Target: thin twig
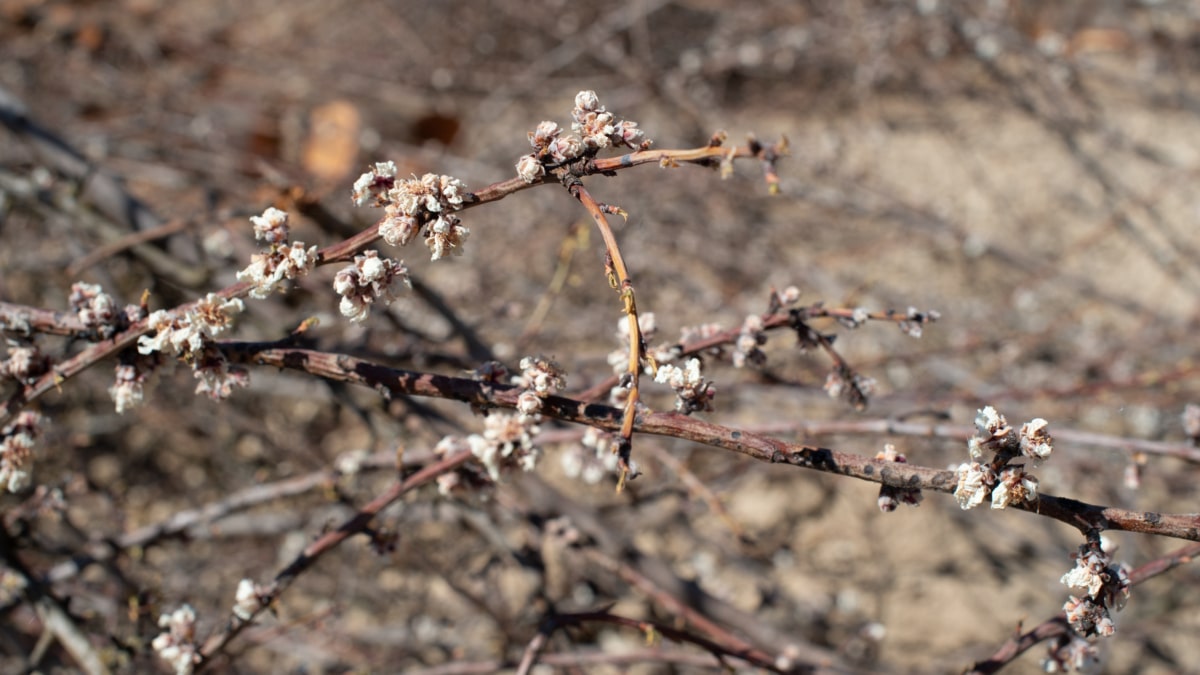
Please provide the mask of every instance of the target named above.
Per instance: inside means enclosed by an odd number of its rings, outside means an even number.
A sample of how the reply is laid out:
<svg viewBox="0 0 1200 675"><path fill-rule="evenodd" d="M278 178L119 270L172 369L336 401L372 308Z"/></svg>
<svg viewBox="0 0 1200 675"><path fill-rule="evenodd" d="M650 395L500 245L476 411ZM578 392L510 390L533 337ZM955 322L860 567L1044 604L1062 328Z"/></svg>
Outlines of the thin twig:
<svg viewBox="0 0 1200 675"><path fill-rule="evenodd" d="M653 371L656 367L652 360L648 360L645 354L645 345L640 327L633 284L603 207L595 200L575 175L566 172L562 177L568 190L588 211L600 232L606 247L605 268L610 286L618 292L627 323L629 338L628 364L625 377L628 383L622 423L619 430L620 439L617 450L620 454L621 477L618 483L618 491L622 488L630 471L630 457L633 431L640 393L639 384L643 361Z"/></svg>
<svg viewBox="0 0 1200 675"><path fill-rule="evenodd" d="M301 575L327 553L352 536L365 530L377 514L411 490L428 483L443 474L454 470L472 458L470 451L461 451L423 468L405 479L398 482L363 507L338 527L322 536L303 550L292 562L275 575L274 581L260 596L261 606L247 618L231 617L225 629L210 637L199 652L202 660L196 666L197 673L203 668L262 613L267 611L291 585Z"/></svg>
<svg viewBox="0 0 1200 675"><path fill-rule="evenodd" d="M986 675L997 672L1036 645L1049 639L1071 634L1071 629L1063 612L1043 622L1031 630L1015 636L1007 641L990 657L982 661L975 662L965 675ZM1193 544L1182 548L1165 556L1140 566L1129 574L1129 585L1134 586L1177 567L1194 561L1200 554L1200 544Z"/></svg>

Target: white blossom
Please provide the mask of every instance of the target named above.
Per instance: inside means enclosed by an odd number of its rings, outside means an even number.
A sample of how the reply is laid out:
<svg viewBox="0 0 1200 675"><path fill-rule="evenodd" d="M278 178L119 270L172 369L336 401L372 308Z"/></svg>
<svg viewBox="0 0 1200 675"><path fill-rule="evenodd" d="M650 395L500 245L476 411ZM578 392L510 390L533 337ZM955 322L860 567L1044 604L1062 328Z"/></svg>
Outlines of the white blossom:
<svg viewBox="0 0 1200 675"><path fill-rule="evenodd" d="M288 213L273 207L268 207L261 216L253 216L249 219L252 222L256 240L261 240L273 244L281 244L287 241L289 236Z"/></svg>
<svg viewBox="0 0 1200 675"><path fill-rule="evenodd" d="M968 510L983 503L995 482L995 477L989 465L973 462L961 464L957 470L957 484L954 495L963 510Z"/></svg>

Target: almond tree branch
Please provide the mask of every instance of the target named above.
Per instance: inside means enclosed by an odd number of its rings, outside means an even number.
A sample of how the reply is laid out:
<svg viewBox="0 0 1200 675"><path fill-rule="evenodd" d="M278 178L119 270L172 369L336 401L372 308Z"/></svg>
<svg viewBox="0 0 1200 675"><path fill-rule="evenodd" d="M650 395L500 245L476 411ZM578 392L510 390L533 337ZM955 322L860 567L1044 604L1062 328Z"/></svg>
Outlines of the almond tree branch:
<svg viewBox="0 0 1200 675"><path fill-rule="evenodd" d="M108 340L95 343L69 359L58 364L48 373L19 389L6 401L0 417L0 425L7 424L24 407L94 364L134 344L138 338L148 332L147 321L142 319ZM634 152L624 156L612 166L612 160L596 160L582 167L585 174L606 173L650 162L671 159L680 162L705 164L703 160L724 154L734 158L759 157L764 153L762 147L750 142L746 147L727 151L714 152L712 147L695 150L662 150ZM380 221L355 235L318 251L318 266L348 261L379 238ZM462 208L466 209L502 199L527 188L555 182L550 176L528 183L518 176L488 186L478 191L464 195ZM238 282L214 293L221 298L245 297L254 285L249 282ZM29 331L28 324L22 321L11 322L10 318L0 312L0 330ZM172 311L183 312L194 306L194 302L178 306Z"/></svg>
<svg viewBox="0 0 1200 675"><path fill-rule="evenodd" d="M762 434L719 425L672 412L646 412L635 421L634 431L686 440L743 454L760 461L787 464L900 488L954 493L957 479L956 472L911 464L890 462L816 446L788 442ZM382 392L458 400L483 408L515 408L521 388L441 375L392 369L346 355L299 349L278 349L259 343L217 343L230 362L273 366L304 371L318 376L367 386ZM1107 530L1120 530L1200 541L1200 514L1179 514L1139 513L1040 493L1035 501L1010 505L1018 509L1059 520L1086 533ZM558 396L544 397L541 414L564 421L582 423L616 432L621 428L623 411L607 406Z"/></svg>

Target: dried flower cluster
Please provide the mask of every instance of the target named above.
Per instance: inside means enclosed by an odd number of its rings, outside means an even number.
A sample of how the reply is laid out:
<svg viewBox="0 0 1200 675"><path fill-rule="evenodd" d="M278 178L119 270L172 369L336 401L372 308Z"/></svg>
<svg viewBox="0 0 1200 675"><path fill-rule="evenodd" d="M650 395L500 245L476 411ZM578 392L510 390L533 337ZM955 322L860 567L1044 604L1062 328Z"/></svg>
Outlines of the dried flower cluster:
<svg viewBox="0 0 1200 675"><path fill-rule="evenodd" d="M144 383L148 375L148 371L143 371L133 364L120 363L115 368L115 382L109 389L109 394L115 404L116 411L119 415L142 404L144 397Z"/></svg>
<svg viewBox="0 0 1200 675"><path fill-rule="evenodd" d="M303 242L288 242L288 213L271 207L261 216L252 217L256 239L267 241L271 246L266 252L253 254L250 266L237 273L237 279L251 282L254 286L249 293L251 297L263 299L279 288L285 280L298 278L308 273L317 263L317 247L313 246L306 249Z"/></svg>
<svg viewBox="0 0 1200 675"><path fill-rule="evenodd" d="M868 400L877 391L877 383L874 378L854 372L843 364L837 364L829 373L823 386L829 397L834 399L843 397L857 410L865 409Z"/></svg>
<svg viewBox="0 0 1200 675"><path fill-rule="evenodd" d="M191 675L196 664L200 662L195 632L196 613L190 605L185 604L172 613L161 615L158 623L159 627L167 630L155 637L151 644L156 653L172 667L177 675Z"/></svg>
<svg viewBox="0 0 1200 675"><path fill-rule="evenodd" d="M520 158L516 165L518 175L527 183L532 183L546 175L547 168L552 168L582 157L594 157L600 150L611 147L626 147L634 149L647 149L650 145L635 121L618 120L600 104L598 97L594 91L586 90L577 93L572 114L572 134L563 135L561 128L554 121L542 121L528 136L533 152Z"/></svg>
<svg viewBox="0 0 1200 675"><path fill-rule="evenodd" d="M235 603L232 610L234 615L244 621L250 620L257 611L263 607L263 598L267 595L265 589L254 583L251 579L243 578L239 583L236 590Z"/></svg>
<svg viewBox="0 0 1200 675"><path fill-rule="evenodd" d="M954 494L962 509L969 509L979 505L990 495L992 509L1003 509L1010 505L1031 502L1037 499L1038 483L1037 478L1025 472L1024 465L1009 465L1009 461L1021 455L1033 459L1035 466L1052 452L1052 440L1047 430L1048 424L1045 419L1038 418L1023 425L1020 433L1014 434L1006 419L990 405L978 411L975 421L977 434L968 441L968 449L974 462L960 464L957 470L958 483ZM988 463L978 462L988 450L994 452L994 458Z"/></svg>
<svg viewBox="0 0 1200 675"><path fill-rule="evenodd" d="M266 242L272 245L284 244L288 241L290 233L288 221L288 213L273 207L268 207L261 216L252 216L250 219L252 223L256 240Z"/></svg>
<svg viewBox="0 0 1200 675"><path fill-rule="evenodd" d="M243 367L230 365L224 355L214 345L208 344L193 360L194 376L198 381L194 394L207 394L213 401L222 401L231 396L234 387L249 387L249 372Z"/></svg>
<svg viewBox="0 0 1200 675"><path fill-rule="evenodd" d="M469 450L484 468L491 482L498 482L503 471L516 468L526 471L533 471L541 452L532 439L541 431L538 426L541 416L535 412L502 413L493 411L485 418L485 428L482 434L472 434L466 437L446 436L435 446L435 452L443 457L464 450ZM463 484L462 472L444 474L438 479L439 491L443 494L448 494Z"/></svg>
<svg viewBox="0 0 1200 675"><path fill-rule="evenodd" d="M1036 466L1049 457L1052 450L1052 439L1048 432L1048 421L1039 417L1024 424L1018 434L1014 435L1005 417L989 405L978 411L975 423L978 433L968 441L968 449L972 458L978 460L989 450L1004 458L1004 462L1016 456L1024 456L1032 460Z"/></svg>
<svg viewBox="0 0 1200 675"><path fill-rule="evenodd" d="M684 368L679 368L671 364L663 364L659 366L655 375L655 381L668 384L676 393L675 409L684 414L701 411L711 411L715 390L712 383L704 380L701 375L699 359L693 358L688 360Z"/></svg>
<svg viewBox="0 0 1200 675"><path fill-rule="evenodd" d="M766 344L767 338L762 319L758 314L750 314L745 319L738 337L735 342L732 357L733 365L737 368L742 368L748 363L757 366L764 365L767 359L765 352L761 351L761 346Z"/></svg>
<svg viewBox="0 0 1200 675"><path fill-rule="evenodd" d="M107 339L126 326L130 320L140 319L140 308L134 305L129 306L122 312L118 311L113 298L104 292L100 285L77 282L72 285L69 300L70 305L86 328L93 331L102 338Z"/></svg>
<svg viewBox="0 0 1200 675"><path fill-rule="evenodd" d="M878 505L881 511L886 513L895 511L901 503L915 507L919 505L923 499L923 495L920 489L902 488L886 485L881 485L878 498ZM875 460L907 463L906 455L898 452L893 444L889 443L884 446L884 450L876 454Z"/></svg>
<svg viewBox="0 0 1200 675"><path fill-rule="evenodd" d="M391 246L405 246L424 228L426 245L431 249L433 261L451 254L461 256L462 246L470 232L452 212L462 208L467 191L464 183L454 177L429 173L419 178L397 179L398 170L394 162L375 163L373 169L361 175L354 185L351 197L357 206L373 205L385 208L385 215L379 226L379 235Z"/></svg>
<svg viewBox="0 0 1200 675"><path fill-rule="evenodd" d="M229 365L223 354L211 343L214 337L232 326L232 317L244 310L244 303L238 298L226 299L214 293L210 293L182 315L163 310L154 311L148 319L148 326L155 331L155 336L143 335L138 342L138 352L143 355L162 353L178 355L193 366L195 378L200 380L194 393L204 393L216 400L223 400L230 395L234 386L248 386L248 372L242 368ZM142 400L141 386L145 376L118 367L116 381L109 391L119 411L123 412Z"/></svg>
<svg viewBox="0 0 1200 675"><path fill-rule="evenodd" d="M232 326L232 317L244 310L244 303L238 298L224 298L214 293L210 293L200 300L188 311L181 315L165 310L156 310L148 317L148 327L155 331L155 336L143 335L138 339L138 352L144 355L161 352L189 358L201 350L205 343Z"/></svg>
<svg viewBox="0 0 1200 675"><path fill-rule="evenodd" d="M1086 595L1081 598L1071 595L1063 608L1073 629L1082 637L1100 636L1107 637L1115 633L1115 627L1109 612L1110 608L1118 611L1123 608L1130 594L1130 585L1128 571L1124 565L1114 565L1109 554L1104 549L1098 537L1081 546L1079 552L1074 555L1076 566L1061 578L1061 582L1070 588L1086 590Z"/></svg>
<svg viewBox="0 0 1200 675"><path fill-rule="evenodd" d="M617 443L612 434L589 426L578 445L564 450L560 456L561 465L565 475L573 479L579 479L590 485L597 484L607 476L619 474L620 456L616 451ZM631 461L630 472L634 474L638 472L635 462Z"/></svg>
<svg viewBox="0 0 1200 675"><path fill-rule="evenodd" d="M402 262L387 258L381 258L376 250L369 250L360 255L355 256L353 263L339 271L335 276L333 284L335 291L342 296L339 307L341 313L353 322L363 322L369 315L371 306L377 302L387 306L397 297L402 289L411 287L408 271Z"/></svg>
<svg viewBox="0 0 1200 675"><path fill-rule="evenodd" d="M922 312L913 307L908 307L906 313L906 318L898 323L899 329L914 338L920 338L923 331L923 325L940 319L940 313L934 310L930 310L926 312Z"/></svg>
<svg viewBox="0 0 1200 675"><path fill-rule="evenodd" d="M23 345L12 340L7 340L8 358L0 363L0 375L9 377L23 384L28 383L45 373L49 369L50 361L48 356L42 353L36 345L32 344Z"/></svg>
<svg viewBox="0 0 1200 675"><path fill-rule="evenodd" d="M1041 662L1044 673L1062 673L1075 671L1082 672L1092 672L1100 663L1100 654L1096 645L1075 635L1068 634L1051 644L1047 658Z"/></svg>
<svg viewBox="0 0 1200 675"><path fill-rule="evenodd" d="M499 480L501 468L506 466L517 467L525 471L532 471L541 452L533 443L533 438L540 430L537 424L537 416L523 414L493 413L486 418L484 434L471 434L467 440L473 455L482 462L492 480Z"/></svg>
<svg viewBox="0 0 1200 675"><path fill-rule="evenodd" d="M565 374L557 363L544 357L524 357L520 363L521 374L512 378L512 383L526 389L519 395L517 409L522 415L535 415L540 412L543 398L555 394L565 387Z"/></svg>
<svg viewBox="0 0 1200 675"><path fill-rule="evenodd" d="M32 411L22 411L14 420L0 431L0 487L14 493L21 491L28 484L32 468L33 450L36 442L41 433L39 428L43 418L39 413Z"/></svg>
<svg viewBox="0 0 1200 675"><path fill-rule="evenodd" d="M543 398L555 394L565 386L565 376L558 364L544 357L524 357L520 363L521 373L511 379L513 383L526 389L518 395L517 413L501 413L493 411L486 417L484 433L470 435L465 438L446 437L437 445L436 452L445 455L454 450L469 449L485 468L491 481L498 481L503 470L514 468L532 471L541 453L532 440L540 431L538 425L542 418L540 414ZM490 363L475 372L476 379L497 383L507 376L507 370L502 364ZM454 473L451 478L439 479L439 488L444 494L459 486L462 478Z"/></svg>

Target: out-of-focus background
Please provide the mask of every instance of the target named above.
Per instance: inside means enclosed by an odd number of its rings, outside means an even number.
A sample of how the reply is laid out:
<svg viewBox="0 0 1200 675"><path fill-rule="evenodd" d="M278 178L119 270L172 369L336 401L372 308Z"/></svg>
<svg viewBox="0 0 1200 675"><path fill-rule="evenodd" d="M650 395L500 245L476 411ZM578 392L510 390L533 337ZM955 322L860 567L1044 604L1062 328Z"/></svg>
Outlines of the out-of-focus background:
<svg viewBox="0 0 1200 675"><path fill-rule="evenodd" d="M880 384L868 410L858 412L821 390L830 362L774 333L763 368L736 369L718 358L705 363L719 393L710 419L872 456L889 441L917 464L941 467L967 459L961 440L860 434L797 436L796 423L889 418L966 425L988 403L1017 423L1043 416L1056 428L1141 440L1184 441L1181 411L1196 399L1200 282L1200 4L1182 1L776 1L734 5L708 0L417 2L221 2L0 0L0 79L9 120L22 105L28 120L71 144L86 161L13 129L0 133L0 299L63 310L71 282L86 279L131 304L148 288L152 308L173 306L229 284L255 248L247 218L270 206L329 210L326 220L295 215L296 238L324 246L372 223L378 214L350 207L349 185L373 161L395 160L402 174L449 173L475 189L510 177L541 119L567 124L575 92L591 88L617 117L636 120L660 149L703 146L715 131L791 141L778 195L769 196L753 161L723 182L714 170L647 166L588 181L597 197L630 213L617 232L644 311L655 313L660 343L705 322L731 327L766 309L770 289L798 285L805 304L941 312L918 341L881 322L850 331L823 323L848 361ZM514 664L539 625L535 596L552 564L551 521L565 514L613 559L679 582L705 610L770 652L833 655L850 670L951 673L988 654L1015 631L1055 615L1069 592L1059 581L1082 539L1073 529L1019 512L962 511L948 495L929 495L920 508L880 514L874 486L651 438L634 444L646 473L618 496L610 475L594 485L564 474L580 457L577 429L547 425L561 442L547 444L536 475L516 477L487 495L442 499L429 487L381 519L399 538L384 556L353 540L299 580L265 624L238 639L225 666L236 672L387 672L457 664ZM252 371L252 386L222 405L194 396L186 367L152 380L143 409L113 413L110 364L100 364L39 404L51 423L35 482L63 490L65 508L34 520L24 555L36 570L50 569L83 547L247 488L325 469L353 451L427 453L443 434L476 432L482 423L461 405L394 400L285 373ZM251 302L233 337L276 340L313 315L316 345L408 368L460 375L491 355L514 366L523 354L552 355L567 371L570 392L607 378L621 307L603 277L602 245L577 203L549 185L463 214L471 233L463 257L431 262L419 243L396 254L426 288L353 328L338 317L327 268L301 281L294 293ZM390 482L385 470L269 504L115 558L55 586L105 652L129 671L161 667L145 650L159 614L187 601L198 609L201 632L220 627L241 577L266 581L304 545ZM1142 511L1196 512L1196 471L1181 459L1063 441L1038 473L1044 492ZM1187 567L1138 588L1102 651L1109 673L1190 672L1199 658L1197 572ZM594 560L567 554L566 603L673 621L676 617ZM3 621L3 670L17 672L39 637L31 611L18 604ZM643 636L614 628L552 641L550 651L637 649ZM175 223L176 233L154 245L80 260L137 229ZM98 174L118 179L148 210L114 207L83 187ZM1117 558L1140 565L1180 543L1119 535ZM436 294L479 338L469 344L437 308ZM1045 650L1037 648L1010 669L1034 673ZM43 340L44 349L60 357L81 346ZM650 389L651 407L670 408L669 391ZM632 672L674 672L645 664Z"/></svg>

